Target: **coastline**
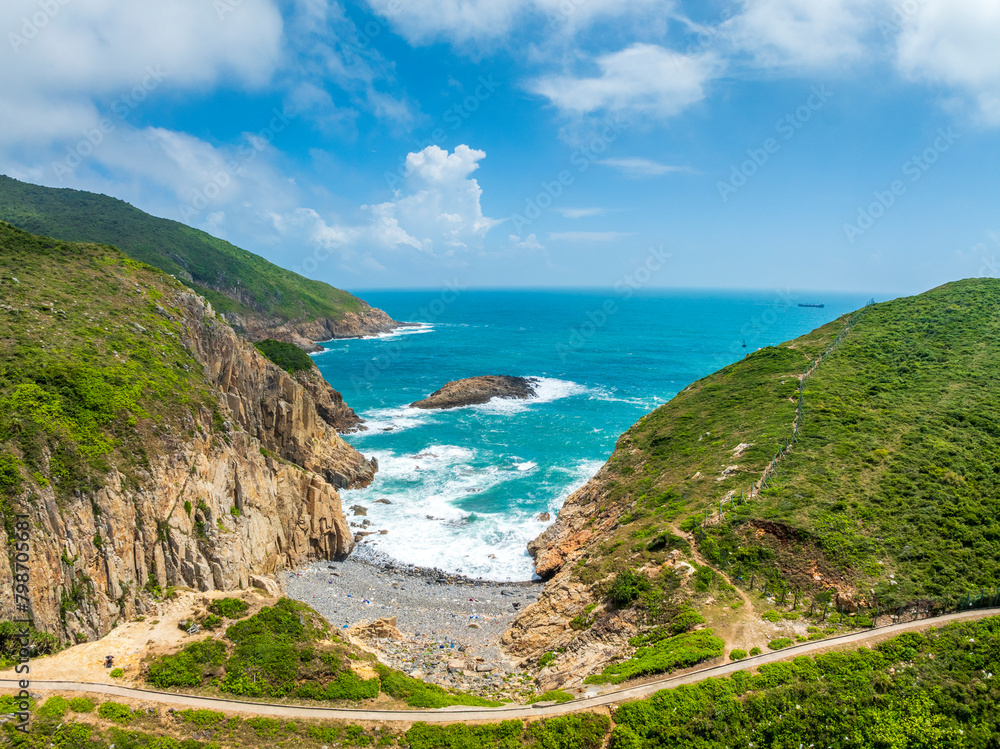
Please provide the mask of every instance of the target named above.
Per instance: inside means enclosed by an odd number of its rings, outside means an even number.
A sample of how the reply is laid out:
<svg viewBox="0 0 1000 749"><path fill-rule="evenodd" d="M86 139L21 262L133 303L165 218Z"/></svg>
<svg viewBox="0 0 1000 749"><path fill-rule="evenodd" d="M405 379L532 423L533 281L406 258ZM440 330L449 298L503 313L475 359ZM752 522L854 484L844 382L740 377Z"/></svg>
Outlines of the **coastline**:
<svg viewBox="0 0 1000 749"><path fill-rule="evenodd" d="M341 562L317 562L295 570L281 573L280 581L288 596L312 606L329 621L335 631L372 652L384 664L415 677L443 686L486 696L511 695L533 690L532 679L499 649L500 638L518 613L536 600L541 589L541 580L504 583L475 580L437 570L397 563L385 555L362 546ZM394 616L401 638L371 637L358 626Z"/></svg>

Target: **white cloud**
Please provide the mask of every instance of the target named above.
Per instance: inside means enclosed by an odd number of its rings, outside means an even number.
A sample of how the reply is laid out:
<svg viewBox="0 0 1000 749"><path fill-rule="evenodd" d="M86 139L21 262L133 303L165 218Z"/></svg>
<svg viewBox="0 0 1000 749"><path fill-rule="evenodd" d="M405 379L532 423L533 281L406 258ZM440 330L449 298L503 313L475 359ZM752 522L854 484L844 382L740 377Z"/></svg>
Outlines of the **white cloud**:
<svg viewBox="0 0 1000 749"><path fill-rule="evenodd" d="M606 213L606 210L602 208L553 208L552 210L558 213L566 218L575 219L602 215Z"/></svg>
<svg viewBox="0 0 1000 749"><path fill-rule="evenodd" d="M586 242L597 242L599 243L612 242L631 236L631 233L616 232L612 231L606 232L572 231L568 232L554 232L549 234L550 240L557 241Z"/></svg>
<svg viewBox="0 0 1000 749"><path fill-rule="evenodd" d="M663 118L671 117L703 99L707 82L722 70L715 55L707 51L696 55L686 55L657 45L637 43L619 51L596 58L599 74L592 77L579 77L561 74L544 76L530 84L533 91L546 97L563 112L572 115L583 115L603 111Z"/></svg>
<svg viewBox="0 0 1000 749"><path fill-rule="evenodd" d="M949 0L949 2L926 2L913 13L902 15L902 26L897 43L897 63L903 72L913 78L955 87L969 94L976 104L980 116L987 124L1000 125L1000 6L993 0Z"/></svg>
<svg viewBox="0 0 1000 749"><path fill-rule="evenodd" d="M813 69L830 67L859 59L868 50L863 37L873 27L872 11L887 4L884 0L744 0L742 12L722 24L722 36L738 49L750 53L759 66L784 68L793 72L806 68Z"/></svg>
<svg viewBox="0 0 1000 749"><path fill-rule="evenodd" d="M673 0L631 0L626 6L618 0L367 0L372 10L393 24L393 28L413 43L424 43L439 39L445 39L458 43L492 40L508 35L520 24L532 23L536 27L542 26L548 33L561 28L571 31L588 26L598 19L634 14L639 11L654 12L664 15L674 4Z"/></svg>
<svg viewBox="0 0 1000 749"><path fill-rule="evenodd" d="M520 236L516 235L508 235L512 246L519 249L534 250L544 250L544 246L538 241L536 234L530 233L522 240Z"/></svg>
<svg viewBox="0 0 1000 749"><path fill-rule="evenodd" d="M212 3L199 0L171 0L155 3L139 3L114 0L62 3L52 0L52 12L40 10L41 4L33 0L8 0L0 5L0 29L7 30L0 49L4 75L0 87L0 97L29 92L40 97L62 96L72 100L82 95L117 95L141 83L149 68L164 71L171 86L194 87L209 86L224 78L254 88L269 81L279 60L283 26L282 17L272 0L244 0L232 11L220 15Z"/></svg>
<svg viewBox="0 0 1000 749"><path fill-rule="evenodd" d="M597 163L617 169L627 176L634 178L660 176L664 174L675 172L685 172L690 171L690 167L674 166L643 158L613 158L598 161Z"/></svg>
<svg viewBox="0 0 1000 749"><path fill-rule="evenodd" d="M461 251L480 248L488 231L501 222L484 216L481 203L482 189L472 175L487 154L463 144L456 147L451 153L436 146L429 146L418 152L408 154L403 184L391 201L360 207L367 220L361 223L328 222L312 209L299 209L287 215L273 217L274 226L286 237L305 237L310 244L323 250L339 252L342 258L369 257L378 251L409 249L427 257L437 259L457 257ZM531 234L522 246L529 249L538 240Z"/></svg>

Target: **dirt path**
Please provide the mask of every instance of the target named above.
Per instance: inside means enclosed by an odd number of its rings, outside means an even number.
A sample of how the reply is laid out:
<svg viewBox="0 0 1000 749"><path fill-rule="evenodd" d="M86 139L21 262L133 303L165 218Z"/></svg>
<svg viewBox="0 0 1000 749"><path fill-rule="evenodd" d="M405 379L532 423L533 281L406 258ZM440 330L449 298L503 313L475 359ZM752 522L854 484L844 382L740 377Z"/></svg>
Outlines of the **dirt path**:
<svg viewBox="0 0 1000 749"><path fill-rule="evenodd" d="M276 705L170 693L77 681L31 681L31 691L79 692L93 693L189 708L204 708L243 714L319 719L362 720L384 722L409 722L421 721L437 723L476 722L551 716L584 711L650 696L661 689L700 682L705 679L726 676L738 671L756 668L764 664L793 659L798 656L834 648L838 649L888 637L905 632L921 630L955 621L972 620L997 615L999 608L963 612L887 626L800 645L737 662L733 662L565 703L540 707L514 706L495 708L479 708L457 707L438 710L372 710ZM2 678L0 689L18 689L17 681Z"/></svg>

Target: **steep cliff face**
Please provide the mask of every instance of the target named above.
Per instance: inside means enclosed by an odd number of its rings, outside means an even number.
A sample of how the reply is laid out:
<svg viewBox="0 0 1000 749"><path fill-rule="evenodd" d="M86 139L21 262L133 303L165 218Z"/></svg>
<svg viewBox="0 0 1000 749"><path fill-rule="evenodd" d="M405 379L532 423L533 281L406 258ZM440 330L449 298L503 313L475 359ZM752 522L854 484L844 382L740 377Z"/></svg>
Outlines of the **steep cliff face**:
<svg viewBox="0 0 1000 749"><path fill-rule="evenodd" d="M364 305L357 311L345 311L339 318L328 317L305 321L289 321L282 318L233 313L226 313L226 319L236 329L254 341L272 339L292 343L309 352L321 351L323 347L316 342L338 339L371 336L391 331L408 324L394 320L382 310Z"/></svg>
<svg viewBox="0 0 1000 749"><path fill-rule="evenodd" d="M295 379L309 394L313 400L319 416L328 424L340 433L346 433L365 430L362 419L345 403L341 393L329 385L316 368L305 372L298 372L294 374Z"/></svg>
<svg viewBox="0 0 1000 749"><path fill-rule="evenodd" d="M310 560L343 558L353 546L337 489L370 484L377 466L345 443L319 412L309 391L263 356L215 314L206 301L153 269L132 263L106 247L55 245L36 255L37 270L27 255L12 255L9 244L0 255L6 319L15 321L3 341L4 361L24 364L15 382L0 389L0 400L6 409L0 428L6 538L13 512L28 514L31 523L29 596L36 627L74 640L104 635L116 621L145 611L151 594L176 585L206 590L248 587L252 574L265 574ZM160 381L147 379L135 405L114 409L104 432L67 405L83 402L91 415L101 404L88 402L76 392L99 389L102 375L115 384L104 397L114 399L156 368L180 373L172 392ZM10 559L0 558L0 619L15 616ZM104 467L100 475L77 480L63 455L68 451L82 462ZM46 389L60 377L65 404ZM91 349L76 350L77 336L87 336ZM27 240L19 234L0 237L16 244ZM101 289L93 298L73 289ZM92 369L79 362L96 353ZM92 431L82 435L80 423Z"/></svg>

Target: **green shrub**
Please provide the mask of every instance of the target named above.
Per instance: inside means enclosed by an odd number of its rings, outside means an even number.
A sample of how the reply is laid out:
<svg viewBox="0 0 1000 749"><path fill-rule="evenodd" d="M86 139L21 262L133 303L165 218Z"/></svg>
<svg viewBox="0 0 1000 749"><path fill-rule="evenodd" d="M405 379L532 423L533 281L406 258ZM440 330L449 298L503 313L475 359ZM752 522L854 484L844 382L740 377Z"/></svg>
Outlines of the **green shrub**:
<svg viewBox="0 0 1000 749"><path fill-rule="evenodd" d="M744 660L748 655L746 651L741 649L735 649L730 652L729 658L734 661Z"/></svg>
<svg viewBox="0 0 1000 749"><path fill-rule="evenodd" d="M523 723L518 720L510 720L497 724L475 725L457 724L442 726L419 722L415 724L406 732L405 736L410 749L476 749L488 747L492 749L519 749L522 745L521 737L524 731Z"/></svg>
<svg viewBox="0 0 1000 749"><path fill-rule="evenodd" d="M756 646L752 647L749 653L750 656L757 656L762 654L762 650L759 646Z"/></svg>
<svg viewBox="0 0 1000 749"><path fill-rule="evenodd" d="M533 704L539 702L555 701L561 703L571 701L574 699L573 695L561 690L551 690L532 697L527 702L527 704Z"/></svg>
<svg viewBox="0 0 1000 749"><path fill-rule="evenodd" d="M237 619L246 613L249 608L249 604L242 599L238 598L227 597L212 601L208 606L209 611L219 616L230 619Z"/></svg>
<svg viewBox="0 0 1000 749"><path fill-rule="evenodd" d="M710 628L679 635L662 640L648 647L640 647L630 659L621 663L607 666L600 674L588 676L585 683L619 683L638 676L666 673L682 668L690 667L709 659L720 657L724 649L724 643L722 639L715 636Z"/></svg>
<svg viewBox="0 0 1000 749"><path fill-rule="evenodd" d="M334 681L327 683L324 698L330 700L339 700L360 701L366 699L373 699L378 696L380 689L380 682L378 678L364 680L349 669L339 673Z"/></svg>
<svg viewBox="0 0 1000 749"><path fill-rule="evenodd" d="M778 650L786 648L792 645L793 641L789 638L785 637L781 637L773 640L768 643L768 647L772 650Z"/></svg>
<svg viewBox="0 0 1000 749"><path fill-rule="evenodd" d="M160 688L183 687L192 687L199 686L208 667L219 666L225 661L226 645L218 640L206 639L186 646L176 654L162 656L151 663L146 681Z"/></svg>
<svg viewBox="0 0 1000 749"><path fill-rule="evenodd" d="M645 592L650 591L650 581L645 575L629 570L625 570L617 574L609 590L608 598L613 605L619 608L627 606Z"/></svg>
<svg viewBox="0 0 1000 749"><path fill-rule="evenodd" d="M308 371L315 366L312 358L301 349L293 344L270 339L266 339L256 343L255 347L269 360L289 373L294 373L300 371Z"/></svg>
<svg viewBox="0 0 1000 749"><path fill-rule="evenodd" d="M187 722L202 728L213 726L226 720L225 713L204 709L187 709L174 712L175 716Z"/></svg>
<svg viewBox="0 0 1000 749"><path fill-rule="evenodd" d="M85 697L76 697L69 700L69 706L72 711L79 713L88 713L93 711L95 704L92 699Z"/></svg>
<svg viewBox="0 0 1000 749"><path fill-rule="evenodd" d="M439 708L454 705L481 706L499 706L501 703L470 695L452 693L437 685L418 680L379 664L375 666L380 678L382 691L394 698L404 700L410 707L429 708Z"/></svg>
<svg viewBox="0 0 1000 749"><path fill-rule="evenodd" d="M874 749L885 747L992 747L1000 733L1000 713L997 709L997 689L990 675L1000 673L1000 616L977 621L951 624L924 634L908 633L879 644L873 649L862 648L852 652L836 651L762 666L756 676L744 671L727 678L716 678L661 691L647 699L623 704L612 715L616 725L610 748L661 749L678 746L719 747L793 747L806 746Z"/></svg>
<svg viewBox="0 0 1000 749"><path fill-rule="evenodd" d="M556 652L548 651L541 656L538 661L538 666L540 669L545 668L550 665L555 661L556 657Z"/></svg>
<svg viewBox="0 0 1000 749"><path fill-rule="evenodd" d="M536 749L599 749L603 746L612 722L607 716L588 713L582 713L535 721L528 724L526 732L531 738Z"/></svg>
<svg viewBox="0 0 1000 749"><path fill-rule="evenodd" d="M695 581L695 590L699 592L705 592L709 590L711 586L715 581L717 576L714 570L707 566L701 566L696 569L694 577Z"/></svg>
<svg viewBox="0 0 1000 749"><path fill-rule="evenodd" d="M281 727L280 721L276 719L267 717L249 717L244 722L245 725L253 730L256 735L263 738L272 738L278 735Z"/></svg>
<svg viewBox="0 0 1000 749"><path fill-rule="evenodd" d="M135 716L132 711L128 706L111 701L101 703L98 709L98 714L100 717L117 723L126 724L131 723Z"/></svg>
<svg viewBox="0 0 1000 749"><path fill-rule="evenodd" d="M205 629L214 630L218 628L223 622L222 618L214 614L210 614L201 621L200 626Z"/></svg>
<svg viewBox="0 0 1000 749"><path fill-rule="evenodd" d="M120 668L115 668L110 671L109 676L112 678L120 678L124 677L124 669Z"/></svg>
<svg viewBox="0 0 1000 749"><path fill-rule="evenodd" d="M781 614L775 610L768 610L761 615L763 619L769 622L774 623L778 622L781 618Z"/></svg>
<svg viewBox="0 0 1000 749"><path fill-rule="evenodd" d="M70 702L61 696L52 696L46 700L46 702L39 707L37 711L38 716L58 720L62 719L70 708Z"/></svg>

